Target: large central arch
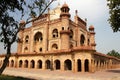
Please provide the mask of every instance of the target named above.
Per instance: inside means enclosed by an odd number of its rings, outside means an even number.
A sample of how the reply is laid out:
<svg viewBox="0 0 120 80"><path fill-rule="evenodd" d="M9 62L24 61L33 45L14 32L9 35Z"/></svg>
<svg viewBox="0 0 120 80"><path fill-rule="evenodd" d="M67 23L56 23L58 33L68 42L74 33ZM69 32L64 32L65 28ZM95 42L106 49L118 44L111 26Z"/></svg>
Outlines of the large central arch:
<svg viewBox="0 0 120 80"><path fill-rule="evenodd" d="M68 60L65 60L64 64L65 70L72 70L72 64L71 60L67 59Z"/></svg>
<svg viewBox="0 0 120 80"><path fill-rule="evenodd" d="M43 36L41 32L37 32L34 37L34 42L39 42L43 40Z"/></svg>

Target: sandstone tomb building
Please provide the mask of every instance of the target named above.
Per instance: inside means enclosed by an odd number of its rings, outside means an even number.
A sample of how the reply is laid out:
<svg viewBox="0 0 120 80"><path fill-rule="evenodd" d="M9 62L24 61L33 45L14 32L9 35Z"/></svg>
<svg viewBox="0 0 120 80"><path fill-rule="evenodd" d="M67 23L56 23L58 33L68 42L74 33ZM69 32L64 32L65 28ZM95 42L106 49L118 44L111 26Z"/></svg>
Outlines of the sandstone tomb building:
<svg viewBox="0 0 120 80"><path fill-rule="evenodd" d="M87 24L85 20L83 20L78 16L77 11L77 9L75 12L74 21L71 20L71 15L69 12L70 9L68 5L66 3L62 5L62 7L61 8L59 4L55 9L51 10L48 10L48 13L44 14L36 21L32 22L32 26L30 26L30 27L20 31L19 34L20 41L18 44L17 52L12 54L11 59L10 57L8 67L19 68L39 69L46 70L44 69L57 70L61 70L63 71L70 70L74 72L94 72L99 70L106 69L116 68L120 67L120 60L114 57L111 57L101 53L98 53L95 48L96 46L95 39L95 35L94 26L89 26L91 27L87 28ZM4 55L0 55L0 64L1 66L4 60ZM23 23L24 23L24 21L20 22Z"/></svg>

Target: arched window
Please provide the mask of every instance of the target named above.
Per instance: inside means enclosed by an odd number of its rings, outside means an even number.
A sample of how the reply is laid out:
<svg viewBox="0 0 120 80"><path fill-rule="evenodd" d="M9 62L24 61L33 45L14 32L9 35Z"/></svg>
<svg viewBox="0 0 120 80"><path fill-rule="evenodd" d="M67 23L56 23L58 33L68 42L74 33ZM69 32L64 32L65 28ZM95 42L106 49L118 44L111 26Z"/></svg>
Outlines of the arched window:
<svg viewBox="0 0 120 80"><path fill-rule="evenodd" d="M43 36L41 32L37 32L34 37L34 42L39 42L43 40Z"/></svg>
<svg viewBox="0 0 120 80"><path fill-rule="evenodd" d="M69 36L71 40L73 37L73 32L74 31L70 30L70 36Z"/></svg>
<svg viewBox="0 0 120 80"><path fill-rule="evenodd" d="M59 37L58 36L58 30L56 29L54 29L52 33L52 37L55 38Z"/></svg>
<svg viewBox="0 0 120 80"><path fill-rule="evenodd" d="M42 48L40 48L39 51L42 52Z"/></svg>
<svg viewBox="0 0 120 80"><path fill-rule="evenodd" d="M85 38L83 34L82 34L80 38L80 43L83 47L85 40Z"/></svg>
<svg viewBox="0 0 120 80"><path fill-rule="evenodd" d="M58 45L57 44L53 44L52 46L52 50L57 50L58 49Z"/></svg>
<svg viewBox="0 0 120 80"><path fill-rule="evenodd" d="M29 42L29 38L28 34L25 38L25 43L28 43Z"/></svg>
<svg viewBox="0 0 120 80"><path fill-rule="evenodd" d="M24 52L28 52L28 48L26 46L24 49Z"/></svg>

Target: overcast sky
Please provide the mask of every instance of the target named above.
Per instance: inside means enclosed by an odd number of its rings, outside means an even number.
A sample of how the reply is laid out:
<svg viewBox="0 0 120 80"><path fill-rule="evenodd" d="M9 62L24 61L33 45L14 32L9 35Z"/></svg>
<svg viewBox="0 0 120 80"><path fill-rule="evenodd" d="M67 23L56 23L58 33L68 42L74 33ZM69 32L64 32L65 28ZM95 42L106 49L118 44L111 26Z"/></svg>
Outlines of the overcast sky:
<svg viewBox="0 0 120 80"><path fill-rule="evenodd" d="M61 5L65 3L66 2L70 8L71 17L73 18L75 14L75 10L79 10L78 11L79 18L80 17L83 19L87 18L87 24L88 22L87 26L90 27L88 26L93 25L95 28L96 36L95 34L96 41L97 47L96 45L96 50L99 52L106 53L114 49L115 50L119 52L120 52L120 32L114 33L113 32L107 20L108 20L109 16L109 10L107 6L107 2L106 2L107 0L58 0L51 5L55 7L56 5L57 7L58 1L61 1L60 2ZM0 45L0 53L3 53L4 52L2 47L4 46L2 45ZM15 51L16 53L16 44L15 44L12 49L14 53Z"/></svg>
<svg viewBox="0 0 120 80"><path fill-rule="evenodd" d="M120 52L120 32L114 33L113 32L110 26L108 21L107 21L109 17L109 10L107 6L107 0L60 0L60 3L61 5L65 3L66 2L70 8L70 12L72 13L72 17L75 13L74 14L75 10L78 10L78 14L80 18L81 17L83 19L87 18L88 28L91 24L92 25L95 27L96 37L95 36L96 40L96 44L97 44L96 48L98 52L106 53L114 49L115 50L119 52Z"/></svg>

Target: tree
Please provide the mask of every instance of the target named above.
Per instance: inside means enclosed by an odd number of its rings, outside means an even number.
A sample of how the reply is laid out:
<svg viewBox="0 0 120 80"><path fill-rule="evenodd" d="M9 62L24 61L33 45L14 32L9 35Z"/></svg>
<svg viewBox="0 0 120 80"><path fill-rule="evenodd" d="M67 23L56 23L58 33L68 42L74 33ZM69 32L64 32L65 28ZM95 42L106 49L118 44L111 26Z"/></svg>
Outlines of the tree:
<svg viewBox="0 0 120 80"><path fill-rule="evenodd" d="M114 50L113 50L109 52L108 51L107 55L116 57L120 59L120 53L119 53Z"/></svg>
<svg viewBox="0 0 120 80"><path fill-rule="evenodd" d="M29 2L25 0L0 0L0 29L1 27L0 32L0 41L4 43L4 49L6 49L6 53L4 61L2 67L0 69L0 76L6 67L8 62L11 55L11 47L14 42L19 41L19 38L17 36L18 32L23 29L24 29L25 25L29 23L38 19L39 19L39 18L45 11L53 1L54 1L56 0L52 0L48 2L47 0L32 0ZM28 16L25 22L23 24L23 22L19 24L19 21L17 20L20 20L26 16L27 14ZM17 14L19 13L19 17L16 17L19 19L17 19L12 15ZM32 18L36 16L39 16L33 19Z"/></svg>
<svg viewBox="0 0 120 80"><path fill-rule="evenodd" d="M115 32L120 31L120 0L107 0L109 9L110 19L109 17L109 22L113 30L113 32Z"/></svg>

